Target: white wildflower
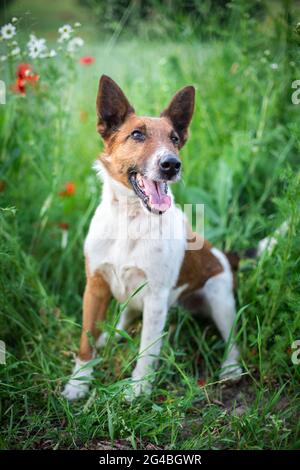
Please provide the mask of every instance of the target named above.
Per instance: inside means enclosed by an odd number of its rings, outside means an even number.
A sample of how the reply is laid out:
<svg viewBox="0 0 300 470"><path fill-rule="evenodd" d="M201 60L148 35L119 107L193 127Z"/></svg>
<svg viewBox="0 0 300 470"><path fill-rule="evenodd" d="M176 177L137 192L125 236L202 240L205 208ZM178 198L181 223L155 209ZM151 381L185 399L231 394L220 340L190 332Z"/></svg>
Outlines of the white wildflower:
<svg viewBox="0 0 300 470"><path fill-rule="evenodd" d="M76 50L84 45L84 42L82 38L78 37L74 37L74 38L70 40L67 46L67 51L70 53L72 53L76 51Z"/></svg>
<svg viewBox="0 0 300 470"><path fill-rule="evenodd" d="M11 51L11 56L15 56L20 54L21 50L19 46L14 47Z"/></svg>
<svg viewBox="0 0 300 470"><path fill-rule="evenodd" d="M58 42L63 42L70 39L71 35L72 31L73 33L73 29L70 24L65 24L65 25L59 28L58 31L60 35Z"/></svg>
<svg viewBox="0 0 300 470"><path fill-rule="evenodd" d="M71 36L70 33L64 32L66 33L62 33L60 37L58 38L58 42L61 43L66 41L70 39Z"/></svg>
<svg viewBox="0 0 300 470"><path fill-rule="evenodd" d="M79 22L75 22L74 25L74 27L80 27L81 25L81 23Z"/></svg>
<svg viewBox="0 0 300 470"><path fill-rule="evenodd" d="M53 49L51 49L48 55L50 57L55 57L57 54L55 50Z"/></svg>
<svg viewBox="0 0 300 470"><path fill-rule="evenodd" d="M58 31L61 35L66 33L67 34L71 34L73 32L73 28L69 25L67 24L63 26L58 29Z"/></svg>
<svg viewBox="0 0 300 470"><path fill-rule="evenodd" d="M0 57L0 61L3 62L6 60L7 60L7 56L3 55L1 56Z"/></svg>
<svg viewBox="0 0 300 470"><path fill-rule="evenodd" d="M277 63L274 63L270 64L271 69L276 70L277 70L279 66L278 65Z"/></svg>
<svg viewBox="0 0 300 470"><path fill-rule="evenodd" d="M45 57L45 55L47 48L46 44L46 40L42 38L38 39L35 35L30 35L30 40L27 44L27 45L29 52L29 56L33 59L40 57Z"/></svg>
<svg viewBox="0 0 300 470"><path fill-rule="evenodd" d="M32 46L38 39L34 34L30 34L30 39L27 44L28 47Z"/></svg>
<svg viewBox="0 0 300 470"><path fill-rule="evenodd" d="M17 17L13 17L11 21L13 22L11 23L14 23L18 21L18 18Z"/></svg>
<svg viewBox="0 0 300 470"><path fill-rule="evenodd" d="M3 39L8 40L12 38L12 37L16 35L16 29L14 25L11 24L13 23L9 23L1 27L0 32Z"/></svg>

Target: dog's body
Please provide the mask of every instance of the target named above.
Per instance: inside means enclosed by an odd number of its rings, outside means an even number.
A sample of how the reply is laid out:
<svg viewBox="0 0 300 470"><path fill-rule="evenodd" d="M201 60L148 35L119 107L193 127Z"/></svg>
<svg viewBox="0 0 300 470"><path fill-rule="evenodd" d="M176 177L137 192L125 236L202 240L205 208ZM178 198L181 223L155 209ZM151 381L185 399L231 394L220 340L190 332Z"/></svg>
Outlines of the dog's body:
<svg viewBox="0 0 300 470"><path fill-rule="evenodd" d="M194 101L194 91L191 86L179 91L160 118L138 118L119 87L108 77L102 77L97 101L98 119L98 129L105 141L105 149L98 164L103 181L102 200L92 220L84 248L86 263L87 282L83 301L83 325L79 355L72 376L64 391L64 395L70 399L79 398L87 392L89 384L77 378L92 376L92 369L85 365L92 359L94 352L88 337L88 331L92 334L99 347L106 343L106 333L100 334L97 322L104 320L107 307L112 296L118 301L127 305L118 322L117 330L125 329L139 312L143 312L143 324L139 356L132 377L131 398L150 390L151 372L160 353L161 341L169 307L179 302L195 311L205 310L213 318L225 341L229 341L235 318L235 304L233 292L233 274L227 257L191 231L184 213L174 205L173 197L166 182L177 181L180 171L178 152L187 139L187 129L192 116ZM237 363L238 348L230 341L220 375L231 377L239 375L241 371ZM188 249L191 240L195 245ZM135 295L131 294L141 287Z"/></svg>

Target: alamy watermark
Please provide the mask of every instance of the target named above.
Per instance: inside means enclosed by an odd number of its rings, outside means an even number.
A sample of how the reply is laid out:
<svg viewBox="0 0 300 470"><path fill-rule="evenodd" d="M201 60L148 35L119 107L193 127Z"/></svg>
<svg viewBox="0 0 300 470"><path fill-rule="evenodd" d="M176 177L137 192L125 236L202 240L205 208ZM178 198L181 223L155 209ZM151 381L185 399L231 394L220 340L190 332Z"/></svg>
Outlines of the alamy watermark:
<svg viewBox="0 0 300 470"><path fill-rule="evenodd" d="M2 80L0 80L0 104L6 104L6 86L4 81Z"/></svg>
<svg viewBox="0 0 300 470"><path fill-rule="evenodd" d="M204 204L185 204L182 208L176 205L172 210L168 210L161 215L155 214L145 209L142 217L138 217L136 211L136 207L132 207L127 198L122 196L117 202L118 208L115 212L115 219L114 224L103 224L101 231L98 235L102 240L179 240L186 239L186 250L200 250L204 244ZM189 225L193 227L194 231L188 229ZM140 210L138 205L138 211Z"/></svg>
<svg viewBox="0 0 300 470"><path fill-rule="evenodd" d="M0 365L2 364L6 364L6 345L4 341L0 340Z"/></svg>
<svg viewBox="0 0 300 470"><path fill-rule="evenodd" d="M291 348L293 351L291 358L293 364L295 365L299 365L300 363L300 338L299 340L295 340L291 345Z"/></svg>
<svg viewBox="0 0 300 470"><path fill-rule="evenodd" d="M293 81L291 87L296 90L292 93L291 100L294 105L298 105L300 102L300 81L299 79Z"/></svg>

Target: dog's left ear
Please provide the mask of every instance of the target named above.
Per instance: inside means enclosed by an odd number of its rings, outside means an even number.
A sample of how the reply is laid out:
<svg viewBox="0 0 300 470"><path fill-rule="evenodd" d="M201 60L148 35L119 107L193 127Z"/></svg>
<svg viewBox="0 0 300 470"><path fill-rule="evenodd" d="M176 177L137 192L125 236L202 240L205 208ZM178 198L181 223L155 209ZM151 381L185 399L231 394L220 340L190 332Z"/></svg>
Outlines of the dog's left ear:
<svg viewBox="0 0 300 470"><path fill-rule="evenodd" d="M112 133L116 131L125 120L129 114L134 113L134 109L130 104L120 87L109 77L103 74L100 79L96 104L97 118L98 116L97 129L103 138L109 137Z"/></svg>
<svg viewBox="0 0 300 470"><path fill-rule="evenodd" d="M161 113L161 117L167 117L171 122L174 128L178 134L180 139L180 147L182 147L186 141L188 136L188 127L192 118L193 113L194 109L195 97L195 88L192 86L186 86L177 92L166 109Z"/></svg>

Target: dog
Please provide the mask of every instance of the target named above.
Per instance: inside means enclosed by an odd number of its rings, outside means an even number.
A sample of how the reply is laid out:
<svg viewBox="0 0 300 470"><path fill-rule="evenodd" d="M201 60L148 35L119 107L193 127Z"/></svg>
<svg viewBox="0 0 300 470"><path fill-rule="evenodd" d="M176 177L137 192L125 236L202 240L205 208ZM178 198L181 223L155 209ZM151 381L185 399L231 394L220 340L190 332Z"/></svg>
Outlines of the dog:
<svg viewBox="0 0 300 470"><path fill-rule="evenodd" d="M142 395L151 393L153 373L159 357L165 324L170 306L179 303L197 313L204 311L210 315L227 345L226 356L221 368L220 378L237 378L243 373L238 361L239 351L234 341L234 327L236 316L233 265L225 254L192 231L182 210L175 205L170 185L180 179L182 168L179 152L188 139L188 129L194 111L195 91L194 86L187 86L178 91L159 117L139 117L121 89L110 77L103 75L100 79L96 104L97 112L97 129L104 141L104 151L98 158L96 166L103 180L102 199L92 219L84 245L86 273L86 285L83 298L83 320L79 352L71 378L64 388L63 395L70 400L83 397L88 391L93 369L89 363L95 356L94 345L101 347L107 342L107 333L100 334L99 323L103 320L112 297L126 305L121 314L116 329L125 330L137 314L142 312L143 320L139 353L126 396L130 400ZM91 343L90 334L95 339ZM176 236L169 235L176 231Z"/></svg>

